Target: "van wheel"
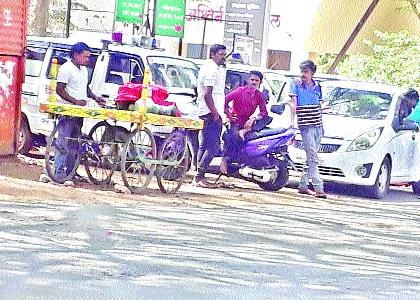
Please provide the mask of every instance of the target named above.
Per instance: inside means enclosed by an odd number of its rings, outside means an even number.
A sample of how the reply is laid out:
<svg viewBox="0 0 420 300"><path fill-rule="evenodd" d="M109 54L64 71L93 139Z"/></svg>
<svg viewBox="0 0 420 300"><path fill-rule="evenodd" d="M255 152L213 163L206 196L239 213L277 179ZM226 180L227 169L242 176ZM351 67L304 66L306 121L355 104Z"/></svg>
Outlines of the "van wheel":
<svg viewBox="0 0 420 300"><path fill-rule="evenodd" d="M382 163L378 173L376 181L374 185L368 188L368 194L370 198L378 199L382 199L387 193L388 192L390 183L391 165L389 158L385 158Z"/></svg>
<svg viewBox="0 0 420 300"><path fill-rule="evenodd" d="M420 194L420 181L412 183L412 189L414 194L419 196Z"/></svg>
<svg viewBox="0 0 420 300"><path fill-rule="evenodd" d="M22 116L21 120L20 125L18 140L18 152L21 154L28 154L31 149L33 145L33 135L30 131L28 122L26 118L27 117Z"/></svg>

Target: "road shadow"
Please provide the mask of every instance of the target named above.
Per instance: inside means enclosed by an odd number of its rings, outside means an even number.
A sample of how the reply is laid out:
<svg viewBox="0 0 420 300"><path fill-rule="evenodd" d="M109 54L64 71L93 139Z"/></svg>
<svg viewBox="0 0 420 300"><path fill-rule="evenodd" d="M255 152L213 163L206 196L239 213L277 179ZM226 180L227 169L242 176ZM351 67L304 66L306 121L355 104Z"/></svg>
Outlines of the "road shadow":
<svg viewBox="0 0 420 300"><path fill-rule="evenodd" d="M334 183L330 182L325 182L325 189L326 193L335 195L353 197L362 198L368 201L372 201L393 202L401 203L402 202L419 202L420 204L420 199L413 193L411 187L405 187L391 186L389 191L387 195L382 199L375 199L369 198L365 188L360 186L354 185ZM298 189L298 180L294 179L289 181L287 187L294 189Z"/></svg>

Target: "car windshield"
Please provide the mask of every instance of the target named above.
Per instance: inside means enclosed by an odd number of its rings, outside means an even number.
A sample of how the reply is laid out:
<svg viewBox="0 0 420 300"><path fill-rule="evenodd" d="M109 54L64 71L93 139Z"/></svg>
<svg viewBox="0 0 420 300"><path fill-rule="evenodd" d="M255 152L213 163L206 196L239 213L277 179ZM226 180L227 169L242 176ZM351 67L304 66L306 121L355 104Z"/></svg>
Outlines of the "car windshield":
<svg viewBox="0 0 420 300"><path fill-rule="evenodd" d="M173 87L193 89L196 85L199 70L196 64L190 61L170 57L156 56L149 56L147 59L152 75L153 81L157 84L167 87Z"/></svg>
<svg viewBox="0 0 420 300"><path fill-rule="evenodd" d="M325 114L331 114L356 118L371 119L385 119L388 113L392 99L391 94L359 89L340 87L322 86L323 101L325 105L323 112Z"/></svg>

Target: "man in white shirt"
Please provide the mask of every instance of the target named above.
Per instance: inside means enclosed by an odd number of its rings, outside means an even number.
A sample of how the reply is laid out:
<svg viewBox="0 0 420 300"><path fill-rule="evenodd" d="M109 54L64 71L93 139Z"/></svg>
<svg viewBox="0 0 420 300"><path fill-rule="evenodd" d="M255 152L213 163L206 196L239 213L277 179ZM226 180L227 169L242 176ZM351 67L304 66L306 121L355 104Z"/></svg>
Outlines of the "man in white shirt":
<svg viewBox="0 0 420 300"><path fill-rule="evenodd" d="M59 68L57 78L57 87L56 92L62 98L58 101L61 103L83 106L87 105L87 99L91 98L99 104L105 103L104 99L93 94L88 85L88 72L86 66L88 64L90 55L90 49L85 43L79 42L72 46L70 53L70 59ZM60 176L61 173L63 177L71 173L75 163L77 147L77 143L73 142L68 138L76 138L82 135L81 130L83 123L83 118L62 116L59 119L58 137L56 142L57 150L55 161L56 175Z"/></svg>
<svg viewBox="0 0 420 300"><path fill-rule="evenodd" d="M213 158L220 149L220 137L222 129L222 117L224 114L224 100L225 96L224 92L225 84L225 68L221 67L226 63L226 46L217 44L210 47L210 58L204 63L200 69L197 82L197 114L204 122L204 126L199 135L199 145L197 158L198 170L193 182L194 185L204 187L211 187L205 178L205 173Z"/></svg>

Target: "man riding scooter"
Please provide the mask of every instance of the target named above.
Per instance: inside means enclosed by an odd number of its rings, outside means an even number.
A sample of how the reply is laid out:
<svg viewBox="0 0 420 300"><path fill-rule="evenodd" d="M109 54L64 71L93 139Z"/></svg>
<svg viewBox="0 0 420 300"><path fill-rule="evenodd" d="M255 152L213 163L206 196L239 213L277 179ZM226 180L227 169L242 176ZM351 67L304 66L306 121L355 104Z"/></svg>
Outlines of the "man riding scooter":
<svg viewBox="0 0 420 300"><path fill-rule="evenodd" d="M220 169L221 173L226 174L228 173L227 167L232 158L239 152L246 133L252 130L257 125L256 122L268 116L265 101L263 95L259 90L263 77L262 73L258 71L251 71L249 74L248 83L247 85L236 89L227 95L225 99L225 112L230 122L229 128L225 134L225 139L224 150ZM255 117L250 117L256 112L257 107L259 107L259 115Z"/></svg>

